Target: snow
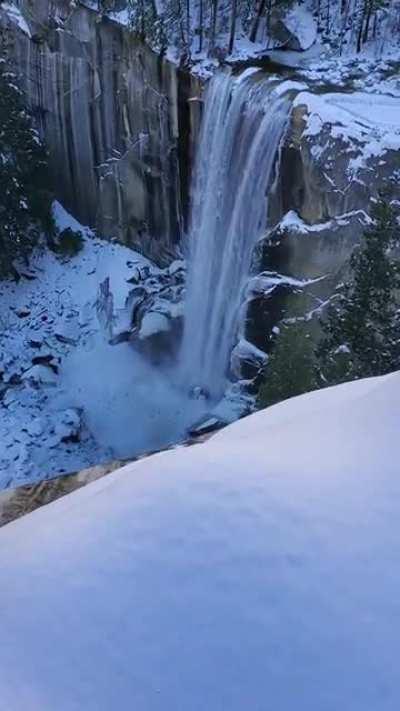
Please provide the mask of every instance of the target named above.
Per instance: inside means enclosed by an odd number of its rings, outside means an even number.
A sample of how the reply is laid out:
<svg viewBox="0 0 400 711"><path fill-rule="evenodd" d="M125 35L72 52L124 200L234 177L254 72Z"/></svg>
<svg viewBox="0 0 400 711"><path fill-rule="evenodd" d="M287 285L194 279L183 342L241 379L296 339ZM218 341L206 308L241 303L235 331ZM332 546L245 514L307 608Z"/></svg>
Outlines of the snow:
<svg viewBox="0 0 400 711"><path fill-rule="evenodd" d="M312 138L319 135L324 127L328 127L332 138L341 139L348 144L348 152L354 154L349 161L348 173L350 177L354 177L362 169L368 166L368 161L372 158L384 156L387 151L398 151L400 147L400 97L395 97L364 92L355 92L350 95L342 92L319 94L301 91L297 96L294 102L294 106L305 106L308 112L306 128L303 135ZM322 154L323 150L318 144L316 157Z"/></svg>
<svg viewBox="0 0 400 711"><path fill-rule="evenodd" d="M232 350L230 358L230 367L232 372L239 377L240 377L244 363L250 365L259 370L264 366L268 358L267 354L246 339L241 337Z"/></svg>
<svg viewBox="0 0 400 711"><path fill-rule="evenodd" d="M182 316L183 262L178 260L163 271L141 255L123 246L98 239L89 229L80 225L56 202L54 212L59 229L80 230L84 236L84 249L72 259L61 260L48 250L35 254L29 267L21 269L30 278L0 283L0 489L30 483L64 473L77 471L101 462L134 457L142 453L164 447L186 436L187 427L199 418L206 407L205 403L194 402L180 391L171 367L151 367L128 340L136 334L131 322L133 311L141 308L144 314L136 329L141 344L152 334L166 330L171 320Z"/></svg>
<svg viewBox="0 0 400 711"><path fill-rule="evenodd" d="M9 17L11 21L19 27L24 34L31 38L31 32L28 25L19 8L13 3L3 2L0 9L5 11Z"/></svg>
<svg viewBox="0 0 400 711"><path fill-rule="evenodd" d="M296 398L241 420L200 445L168 451L135 463L0 529L2 640L0 648L0 694L6 711L71 711L76 708L91 711L132 708L137 711L270 709L274 711L397 711L399 707L398 661L400 624L399 475L400 373L381 378L360 381Z"/></svg>
<svg viewBox="0 0 400 711"><path fill-rule="evenodd" d="M279 229L282 231L289 230L293 233L298 233L302 235L313 235L311 234L327 230L334 230L336 227L348 224L351 218L356 217L362 224L366 224L370 219L365 211L361 209L347 212L337 216L334 219L323 222L317 222L313 224L306 223L298 214L295 210L291 210L285 214L279 223Z"/></svg>
<svg viewBox="0 0 400 711"><path fill-rule="evenodd" d="M285 26L298 44L300 49L304 51L308 49L313 45L317 38L317 28L316 23L311 13L304 7L296 4L286 12L283 21Z"/></svg>
<svg viewBox="0 0 400 711"><path fill-rule="evenodd" d="M168 318L161 313L155 312L154 311L146 313L142 320L141 327L139 333L139 338L144 339L161 332L168 332L170 328L170 324Z"/></svg>
<svg viewBox="0 0 400 711"><path fill-rule="evenodd" d="M84 237L83 250L73 258L61 259L48 249L35 253L28 267L23 266L21 281L0 281L0 489L33 483L65 473L76 472L102 462L129 460L186 439L193 424L207 417L222 413L224 422L232 421L249 409L251 399L241 386L230 385L221 402L209 398L194 399L182 380L176 350L183 314L183 299L185 291L185 264L180 258L161 269L139 254L121 245L97 238L92 231L72 218L58 202L54 204L54 214L59 229L79 230Z"/></svg>

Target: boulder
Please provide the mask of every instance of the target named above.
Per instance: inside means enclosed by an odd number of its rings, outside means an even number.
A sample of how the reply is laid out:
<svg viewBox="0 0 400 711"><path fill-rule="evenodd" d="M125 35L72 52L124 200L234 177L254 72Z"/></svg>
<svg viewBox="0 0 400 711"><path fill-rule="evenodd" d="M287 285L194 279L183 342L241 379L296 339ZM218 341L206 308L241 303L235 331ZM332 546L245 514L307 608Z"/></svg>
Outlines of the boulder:
<svg viewBox="0 0 400 711"><path fill-rule="evenodd" d="M32 367L27 371L23 374L22 378L24 381L28 381L38 386L41 385L47 386L48 385L53 385L56 383L57 377L53 370L46 365L40 364L42 365L37 364Z"/></svg>
<svg viewBox="0 0 400 711"><path fill-rule="evenodd" d="M282 48L299 51L304 51L310 48L315 42L317 35L317 27L314 19L311 13L303 7L298 4L289 9L277 7L272 10L270 24L270 32L276 48Z"/></svg>
<svg viewBox="0 0 400 711"><path fill-rule="evenodd" d="M164 332L168 332L170 329L170 322L168 318L164 314L153 311L150 311L144 315L142 320L140 329L139 334L139 338L142 340L159 333Z"/></svg>
<svg viewBox="0 0 400 711"><path fill-rule="evenodd" d="M266 353L242 337L234 348L231 355L231 371L237 378L247 380L256 377L265 364L268 357Z"/></svg>
<svg viewBox="0 0 400 711"><path fill-rule="evenodd" d="M189 437L194 438L200 438L206 435L208 435L220 429L227 424L216 417L212 415L207 415L200 420L191 427L188 432Z"/></svg>

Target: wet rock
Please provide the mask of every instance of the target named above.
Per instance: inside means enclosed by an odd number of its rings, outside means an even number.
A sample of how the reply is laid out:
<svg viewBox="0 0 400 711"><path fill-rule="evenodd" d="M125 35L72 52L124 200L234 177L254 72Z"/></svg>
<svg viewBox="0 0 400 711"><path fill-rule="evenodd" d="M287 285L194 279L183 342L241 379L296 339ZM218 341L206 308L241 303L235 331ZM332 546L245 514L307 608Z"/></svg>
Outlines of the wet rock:
<svg viewBox="0 0 400 711"><path fill-rule="evenodd" d="M49 354L50 355L44 355L34 356L32 359L32 365L41 365L45 366L51 369L56 375L58 372L58 365L56 360L53 355Z"/></svg>
<svg viewBox="0 0 400 711"><path fill-rule="evenodd" d="M123 331L116 334L109 339L108 343L111 345L118 345L125 342L129 342L131 340L132 336L132 331Z"/></svg>
<svg viewBox="0 0 400 711"><path fill-rule="evenodd" d="M22 319L27 317L30 316L31 312L30 309L26 308L17 308L15 312L18 317L18 318Z"/></svg>
<svg viewBox="0 0 400 711"><path fill-rule="evenodd" d="M223 421L214 416L207 416L192 426L188 431L188 435L194 438L198 438L211 433L220 429L226 425L226 422Z"/></svg>
<svg viewBox="0 0 400 711"><path fill-rule="evenodd" d="M29 338L28 340L28 344L31 348L40 349L42 345L43 341L38 339L33 338Z"/></svg>

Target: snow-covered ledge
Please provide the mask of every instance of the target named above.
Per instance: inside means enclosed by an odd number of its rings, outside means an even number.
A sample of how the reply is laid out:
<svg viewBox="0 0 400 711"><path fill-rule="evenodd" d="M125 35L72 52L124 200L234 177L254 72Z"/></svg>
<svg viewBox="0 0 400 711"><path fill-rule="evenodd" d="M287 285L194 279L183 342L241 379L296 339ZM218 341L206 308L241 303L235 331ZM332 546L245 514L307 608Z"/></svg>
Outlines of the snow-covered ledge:
<svg viewBox="0 0 400 711"><path fill-rule="evenodd" d="M399 457L400 373L382 378L360 381L296 398L237 422L200 446L172 450L132 464L0 530L1 609L0 694L2 707L8 711L52 711L130 709L137 711L205 711L257 709L324 711L393 711L399 707L398 665L400 565L399 545L400 497Z"/></svg>

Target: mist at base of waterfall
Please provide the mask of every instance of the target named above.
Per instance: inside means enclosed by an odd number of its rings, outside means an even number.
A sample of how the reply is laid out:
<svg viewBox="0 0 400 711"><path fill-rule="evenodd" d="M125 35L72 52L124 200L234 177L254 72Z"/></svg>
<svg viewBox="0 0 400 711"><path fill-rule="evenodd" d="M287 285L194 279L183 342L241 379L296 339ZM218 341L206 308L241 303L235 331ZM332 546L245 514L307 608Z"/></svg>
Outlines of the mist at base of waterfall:
<svg viewBox="0 0 400 711"><path fill-rule="evenodd" d="M194 399L178 385L179 368L170 367L153 367L126 342L112 347L99 335L89 348L79 347L66 359L60 374L62 390L65 394L61 396L64 406L78 408L83 411L85 424L100 445L111 449L115 458L129 458L145 452L160 449L186 438L188 429L208 412L213 403L203 398Z"/></svg>

